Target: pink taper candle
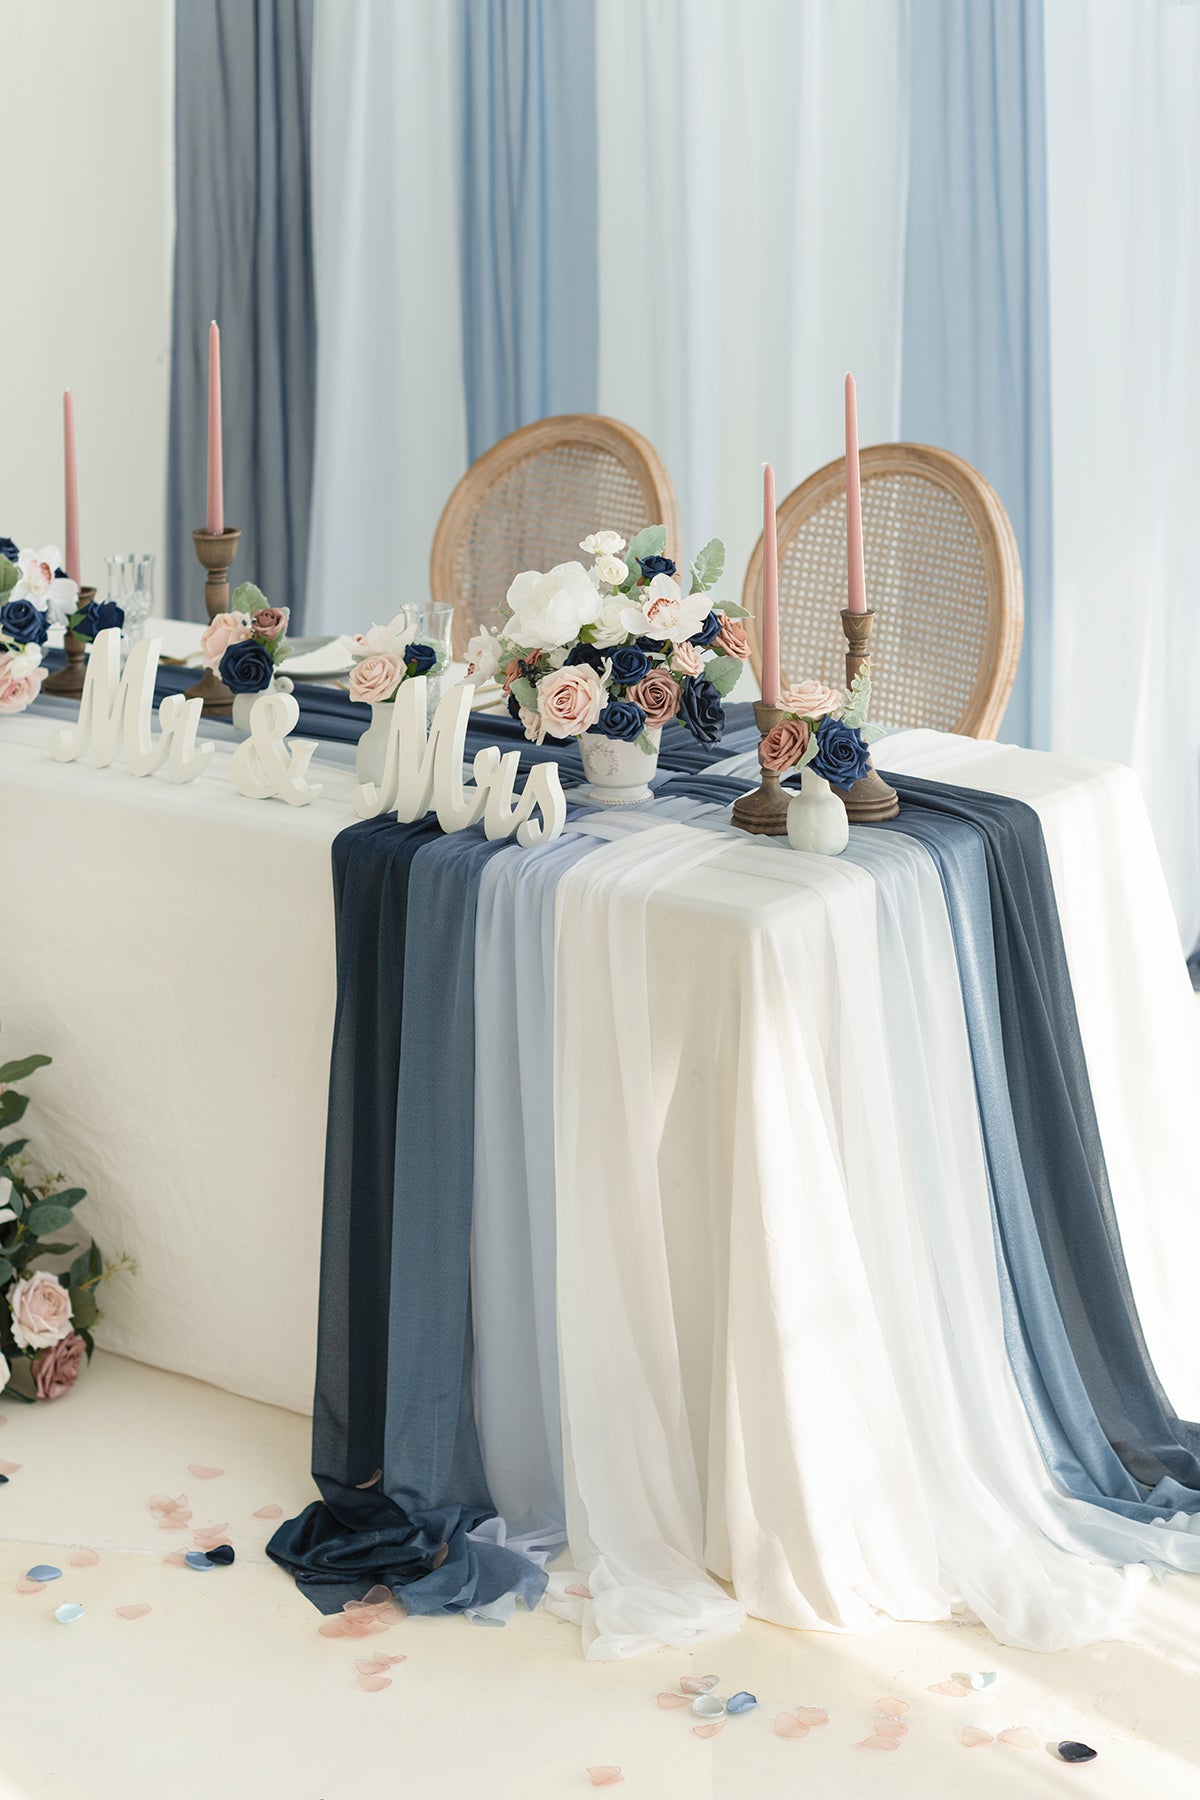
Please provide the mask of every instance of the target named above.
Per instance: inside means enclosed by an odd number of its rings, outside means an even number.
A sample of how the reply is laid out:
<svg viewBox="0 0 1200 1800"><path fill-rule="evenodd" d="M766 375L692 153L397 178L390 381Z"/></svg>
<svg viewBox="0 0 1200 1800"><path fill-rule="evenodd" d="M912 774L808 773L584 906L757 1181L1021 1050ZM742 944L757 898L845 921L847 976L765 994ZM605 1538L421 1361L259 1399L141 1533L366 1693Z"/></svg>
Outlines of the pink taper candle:
<svg viewBox="0 0 1200 1800"><path fill-rule="evenodd" d="M218 326L214 320L209 326L208 443L206 529L209 534L220 534L224 531L220 351L220 339Z"/></svg>
<svg viewBox="0 0 1200 1800"><path fill-rule="evenodd" d="M76 460L75 425L72 393L67 389L63 400L65 498L65 564L67 576L79 586L81 582L80 567L78 500Z"/></svg>
<svg viewBox="0 0 1200 1800"><path fill-rule="evenodd" d="M845 382L846 500L848 595L848 610L861 613L867 610L862 529L860 474L855 380L848 372Z"/></svg>
<svg viewBox="0 0 1200 1800"><path fill-rule="evenodd" d="M762 667L762 698L765 703L774 706L779 702L778 578L775 479L773 467L769 463L764 466L762 590L761 623Z"/></svg>

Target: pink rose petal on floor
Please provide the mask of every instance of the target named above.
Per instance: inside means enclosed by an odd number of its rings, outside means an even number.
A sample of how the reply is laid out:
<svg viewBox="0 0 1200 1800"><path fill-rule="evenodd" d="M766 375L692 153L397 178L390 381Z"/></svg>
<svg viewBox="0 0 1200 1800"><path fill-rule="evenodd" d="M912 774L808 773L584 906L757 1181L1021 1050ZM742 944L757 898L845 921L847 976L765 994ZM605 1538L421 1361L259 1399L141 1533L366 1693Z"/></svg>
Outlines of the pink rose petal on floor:
<svg viewBox="0 0 1200 1800"><path fill-rule="evenodd" d="M393 1602L393 1595L390 1588L381 1583L371 1587L363 1598L361 1604L369 1608L377 1608L381 1606L390 1606Z"/></svg>
<svg viewBox="0 0 1200 1800"><path fill-rule="evenodd" d="M876 1735L893 1737L898 1739L908 1734L909 1727L900 1720L891 1719L877 1723Z"/></svg>
<svg viewBox="0 0 1200 1800"><path fill-rule="evenodd" d="M775 1716L774 1729L776 1734L786 1739L801 1739L807 1736L810 1729L809 1725L791 1713L781 1713Z"/></svg>
<svg viewBox="0 0 1200 1800"><path fill-rule="evenodd" d="M876 1733L863 1740L859 1741L856 1747L882 1751L896 1751L900 1746L899 1739L882 1736Z"/></svg>
<svg viewBox="0 0 1200 1800"><path fill-rule="evenodd" d="M930 1686L929 1691L955 1697L963 1697L972 1691L967 1684L954 1680L947 1680Z"/></svg>
<svg viewBox="0 0 1200 1800"><path fill-rule="evenodd" d="M198 1479L209 1480L222 1476L225 1472L223 1468L206 1466L197 1464L188 1464L188 1472Z"/></svg>
<svg viewBox="0 0 1200 1800"><path fill-rule="evenodd" d="M827 1724L829 1720L829 1715L826 1709L804 1705L798 1705L790 1709L795 1717L808 1726L815 1727Z"/></svg>
<svg viewBox="0 0 1200 1800"><path fill-rule="evenodd" d="M159 1522L159 1529L173 1531L186 1530L191 1520L192 1514L186 1510L181 1512L169 1514L161 1518Z"/></svg>
<svg viewBox="0 0 1200 1800"><path fill-rule="evenodd" d="M94 1549L82 1548L73 1552L69 1560L71 1566L78 1567L87 1567L96 1565L99 1561L99 1555Z"/></svg>
<svg viewBox="0 0 1200 1800"><path fill-rule="evenodd" d="M115 1610L120 1617L129 1620L135 1620L144 1617L151 1611L151 1607L147 1604L138 1603L118 1606Z"/></svg>
<svg viewBox="0 0 1200 1800"><path fill-rule="evenodd" d="M178 1567L186 1567L186 1553L181 1549L167 1553L162 1559L164 1563Z"/></svg>
<svg viewBox="0 0 1200 1800"><path fill-rule="evenodd" d="M724 1727L727 1721L722 1719L717 1721L691 1728L694 1735L702 1739L710 1739L719 1733Z"/></svg>
<svg viewBox="0 0 1200 1800"><path fill-rule="evenodd" d="M359 1673L356 1677L357 1685L366 1692L378 1692L392 1686L392 1678L377 1674L367 1674Z"/></svg>
<svg viewBox="0 0 1200 1800"><path fill-rule="evenodd" d="M876 1704L876 1713L890 1717L900 1718L907 1714L910 1709L909 1704L892 1696L879 1700Z"/></svg>
<svg viewBox="0 0 1200 1800"><path fill-rule="evenodd" d="M0 1473L6 1476L10 1476L20 1471L23 1465L16 1462L4 1461L0 1461Z"/></svg>
<svg viewBox="0 0 1200 1800"><path fill-rule="evenodd" d="M684 1694L665 1691L657 1693L656 1700L660 1709L667 1710L676 1709L690 1705L690 1698Z"/></svg>
<svg viewBox="0 0 1200 1800"><path fill-rule="evenodd" d="M623 1781L623 1775L619 1766L597 1765L588 1767L587 1772L593 1786L599 1786L612 1785Z"/></svg>
<svg viewBox="0 0 1200 1800"><path fill-rule="evenodd" d="M714 1674L705 1676L686 1676L680 1679L680 1690L686 1695L698 1696L706 1693L717 1686L720 1678Z"/></svg>
<svg viewBox="0 0 1200 1800"><path fill-rule="evenodd" d="M339 1638L351 1635L347 1630L344 1617L336 1615L322 1622L318 1629L319 1634L327 1638Z"/></svg>
<svg viewBox="0 0 1200 1800"><path fill-rule="evenodd" d="M959 1733L961 1743L966 1747L977 1747L994 1741L992 1735L978 1728L968 1726Z"/></svg>
<svg viewBox="0 0 1200 1800"><path fill-rule="evenodd" d="M999 1735L999 1741L1005 1744L1022 1749L1035 1749L1039 1746L1037 1736L1028 1728L1018 1727L1005 1729Z"/></svg>
<svg viewBox="0 0 1200 1800"><path fill-rule="evenodd" d="M361 1483L355 1484L356 1489L361 1490L369 1489L381 1480L382 1471L378 1468L373 1475L366 1481Z"/></svg>
<svg viewBox="0 0 1200 1800"><path fill-rule="evenodd" d="M564 1590L566 1596L589 1600L593 1598L591 1591L587 1586L579 1583L573 1583L566 1586Z"/></svg>
<svg viewBox="0 0 1200 1800"><path fill-rule="evenodd" d="M354 1665L359 1674L372 1675L384 1673L387 1667L390 1666L389 1659L373 1658L357 1659Z"/></svg>
<svg viewBox="0 0 1200 1800"><path fill-rule="evenodd" d="M254 1510L252 1517L272 1520L280 1518L283 1513L283 1508L276 1504L270 1504Z"/></svg>
<svg viewBox="0 0 1200 1800"><path fill-rule="evenodd" d="M28 1594L42 1591L47 1583L26 1576L21 1576L15 1584L15 1591L20 1594Z"/></svg>

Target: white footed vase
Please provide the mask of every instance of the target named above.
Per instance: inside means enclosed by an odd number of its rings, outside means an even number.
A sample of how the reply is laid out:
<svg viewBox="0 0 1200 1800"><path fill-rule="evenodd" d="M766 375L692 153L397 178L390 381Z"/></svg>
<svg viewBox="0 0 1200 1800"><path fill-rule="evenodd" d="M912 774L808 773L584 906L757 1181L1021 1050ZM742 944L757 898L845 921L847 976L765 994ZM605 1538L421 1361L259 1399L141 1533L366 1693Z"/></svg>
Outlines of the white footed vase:
<svg viewBox="0 0 1200 1800"><path fill-rule="evenodd" d="M250 734L250 718L255 702L268 693L289 694L293 692L294 683L285 676L275 676L265 688L251 692L234 694L231 710L231 722L235 730L244 734Z"/></svg>
<svg viewBox="0 0 1200 1800"><path fill-rule="evenodd" d="M355 766L357 779L360 784L373 783L377 788L382 784L385 766L388 742L392 726L395 705L394 701L371 703L371 718L365 731L358 741Z"/></svg>
<svg viewBox="0 0 1200 1800"><path fill-rule="evenodd" d="M837 855L843 852L848 844L849 822L845 805L826 780L807 768L801 774L801 791L790 799L787 814L787 833L790 844L794 849L822 855Z"/></svg>
<svg viewBox="0 0 1200 1800"><path fill-rule="evenodd" d="M644 751L636 741L615 740L597 732L583 733L578 740L585 774L588 780L587 796L594 804L615 807L641 804L653 798L649 782L656 773L661 730L657 728L646 732L654 747L652 752Z"/></svg>

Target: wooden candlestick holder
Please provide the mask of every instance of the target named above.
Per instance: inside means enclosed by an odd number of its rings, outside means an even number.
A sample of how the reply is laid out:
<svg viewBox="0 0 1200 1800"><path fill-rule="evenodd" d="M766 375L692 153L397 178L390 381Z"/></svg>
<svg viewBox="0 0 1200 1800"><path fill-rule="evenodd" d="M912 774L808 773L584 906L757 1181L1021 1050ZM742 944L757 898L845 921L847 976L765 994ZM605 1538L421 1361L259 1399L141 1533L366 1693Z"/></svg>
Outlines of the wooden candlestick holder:
<svg viewBox="0 0 1200 1800"><path fill-rule="evenodd" d="M230 591L228 571L237 553L240 537L239 528L227 528L219 534L195 529L193 537L197 555L206 572L205 599L209 622L229 608ZM234 696L232 692L212 669L205 668L201 679L186 690L185 698L201 698L204 715L226 718L230 715Z"/></svg>
<svg viewBox="0 0 1200 1800"><path fill-rule="evenodd" d="M847 789L834 788L844 802L851 823L877 822L896 817L899 811L899 800L895 791L881 777L871 764L868 773ZM842 609L841 616L848 647L845 662L847 687L869 661L869 646L874 616L873 608L860 612Z"/></svg>
<svg viewBox="0 0 1200 1800"><path fill-rule="evenodd" d="M68 628L65 633L64 644L66 663L64 667L50 675L43 684L42 693L77 699L82 696L86 670L86 641L79 638ZM82 609L95 599L96 591L94 587L81 587L78 596L77 608Z"/></svg>
<svg viewBox="0 0 1200 1800"><path fill-rule="evenodd" d="M787 816L791 795L782 788L779 773L761 766L761 742L777 724L787 716L780 707L760 701L754 703L754 714L760 737L760 786L755 790L738 798L732 809L732 822L741 829L753 834L783 836L787 834Z"/></svg>

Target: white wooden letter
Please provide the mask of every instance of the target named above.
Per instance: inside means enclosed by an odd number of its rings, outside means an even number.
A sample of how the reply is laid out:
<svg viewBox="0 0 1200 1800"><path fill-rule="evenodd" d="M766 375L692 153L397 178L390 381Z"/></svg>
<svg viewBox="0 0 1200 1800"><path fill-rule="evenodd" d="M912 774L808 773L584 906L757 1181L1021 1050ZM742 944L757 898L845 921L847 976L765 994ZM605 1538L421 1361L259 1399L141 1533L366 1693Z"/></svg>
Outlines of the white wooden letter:
<svg viewBox="0 0 1200 1800"><path fill-rule="evenodd" d="M303 777L317 745L314 740L297 740L290 749L284 742L298 721L299 705L290 693L266 692L255 701L250 713L250 736L235 752L231 762L230 775L235 789L244 796L256 799L277 797L294 806L307 805L321 793L321 784L311 785Z"/></svg>

